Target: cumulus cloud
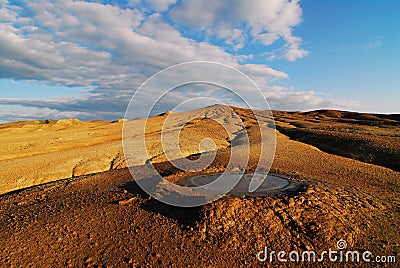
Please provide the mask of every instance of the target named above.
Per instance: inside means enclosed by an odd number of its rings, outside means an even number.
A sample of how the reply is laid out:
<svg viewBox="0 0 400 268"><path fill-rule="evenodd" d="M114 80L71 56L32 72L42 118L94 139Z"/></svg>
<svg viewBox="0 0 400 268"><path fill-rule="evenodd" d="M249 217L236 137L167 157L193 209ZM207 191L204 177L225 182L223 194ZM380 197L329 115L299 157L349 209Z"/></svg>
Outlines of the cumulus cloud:
<svg viewBox="0 0 400 268"><path fill-rule="evenodd" d="M79 118L91 120L92 118L89 113L73 111L60 111L56 109L42 108L30 107L26 107L19 105L2 105L0 108L0 123L3 123L15 121L31 120L44 119L67 118Z"/></svg>
<svg viewBox="0 0 400 268"><path fill-rule="evenodd" d="M358 101L352 101L334 98L332 96L320 94L320 93L313 91L296 90L295 88L288 88L280 86L268 86L263 89L264 96L267 98L272 109L278 110L297 111L305 110L324 109L354 109L360 106L362 104Z"/></svg>
<svg viewBox="0 0 400 268"><path fill-rule="evenodd" d="M176 0L146 0L146 3L150 4L153 9L158 12L168 10L170 6L176 3Z"/></svg>
<svg viewBox="0 0 400 268"><path fill-rule="evenodd" d="M235 49L240 49L245 45L246 41L251 39L256 42L260 42L267 47L281 38L286 42L276 57L282 57L287 59L293 61L308 55L308 52L300 47L301 41L300 37L293 36L292 29L301 22L302 11L297 1L275 0L266 1L262 0L253 0L243 1L239 0L225 1L205 1L189 0L180 5L174 6L169 13L172 20L179 24L197 28L199 30L205 30L206 35L212 35L224 39L226 43L230 45Z"/></svg>
<svg viewBox="0 0 400 268"><path fill-rule="evenodd" d="M288 78L288 74L265 65L249 63L254 55L248 54L229 53L224 47L210 41L209 37L215 36L224 40L227 45L237 50L252 42L260 42L266 46L280 39L284 40L284 47L273 56L294 60L306 56L308 52L301 48L301 39L292 34L292 29L301 22L301 9L296 1L275 0L271 1L219 1L131 0L124 6L81 1L62 0L53 2L44 0L32 1L22 0L16 5L6 1L0 1L0 78L17 80L22 79L39 81L49 84L84 87L88 89L87 93L79 96L50 99L12 99L0 98L0 105L14 105L15 109L23 107L32 107L32 117L65 117L74 116L84 119L113 119L123 116L126 106L135 91L148 77L166 67L183 62L204 60L220 62L237 68L253 79L262 88L272 81ZM206 34L205 39L191 37L185 31L184 27L192 27ZM1 109L0 113L9 119L14 114ZM24 109L19 118L30 118ZM275 101L284 101L284 96L288 92L281 92L282 98ZM203 93L210 95L211 91Z"/></svg>

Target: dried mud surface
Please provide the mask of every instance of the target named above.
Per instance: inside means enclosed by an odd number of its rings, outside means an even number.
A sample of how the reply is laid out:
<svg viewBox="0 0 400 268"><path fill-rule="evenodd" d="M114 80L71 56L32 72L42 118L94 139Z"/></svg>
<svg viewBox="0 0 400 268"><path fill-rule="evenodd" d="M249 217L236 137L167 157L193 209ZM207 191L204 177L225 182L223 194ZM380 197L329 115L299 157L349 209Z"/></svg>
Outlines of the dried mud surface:
<svg viewBox="0 0 400 268"><path fill-rule="evenodd" d="M392 169L324 152L310 145L296 141L277 131L277 149L272 169L274 173L283 174L302 183L303 187L292 193L262 197L235 197L227 196L211 204L194 208L179 208L163 204L150 197L137 186L127 168L113 169L95 174L74 177L0 195L0 241L3 246L0 252L0 267L254 267L272 265L257 261L257 253L266 247L270 250L303 251L336 249L336 241L345 239L350 250L369 250L375 255L394 255L399 261L400 243L399 229L400 223L400 173ZM260 141L258 128L251 111L234 108L243 120L250 139L252 152L247 169L252 170L257 164ZM223 142L229 134L215 126L214 136L222 137L216 159L203 173L222 172L225 168L231 151ZM176 182L194 173L180 171L163 161L161 155L158 161L154 161L156 168L171 181ZM199 132L202 123L209 128L214 124L201 120L189 125L197 129L189 134L210 135L208 131ZM136 178L145 178L149 171L145 165L138 165L132 169ZM326 266L354 267L354 263L325 263ZM274 266L299 266L296 263L279 263L275 261ZM285 115L277 115L277 124L289 124L282 119ZM313 263L302 263L300 266L311 266ZM397 264L385 264L393 268ZM355 150L354 154L363 154Z"/></svg>
<svg viewBox="0 0 400 268"><path fill-rule="evenodd" d="M84 122L74 119L53 121L49 120L41 121L11 123L0 125L0 194L57 180L122 168L126 167L121 141L122 137L123 120L118 120L114 122L96 121ZM217 148L225 148L229 146L229 134L224 131L219 124L212 120L194 120L185 125L180 134L180 144L183 157L199 153L199 141L206 136L213 140ZM167 160L163 152L161 144L161 130L168 115L166 114L148 119L144 130L140 128L143 119L134 120L126 122L125 126L133 137L146 133L146 149L153 163L162 162ZM163 127L166 134L174 132L186 118L195 115L201 116L207 114L211 116L217 114L216 118L221 120L226 119L228 123L231 118L231 114L227 112L227 107L216 107L183 113L175 113L170 116L171 123ZM141 165L145 163L148 155L138 153L130 161L131 165ZM237 126L231 125L230 133L238 130ZM141 146L140 140L137 140L137 146ZM171 156L172 160L178 157Z"/></svg>
<svg viewBox="0 0 400 268"><path fill-rule="evenodd" d="M277 128L282 133L292 138L312 145L327 152L390 168L400 172L400 115L389 115L367 114L330 110L319 110L321 111L303 112L274 112Z"/></svg>

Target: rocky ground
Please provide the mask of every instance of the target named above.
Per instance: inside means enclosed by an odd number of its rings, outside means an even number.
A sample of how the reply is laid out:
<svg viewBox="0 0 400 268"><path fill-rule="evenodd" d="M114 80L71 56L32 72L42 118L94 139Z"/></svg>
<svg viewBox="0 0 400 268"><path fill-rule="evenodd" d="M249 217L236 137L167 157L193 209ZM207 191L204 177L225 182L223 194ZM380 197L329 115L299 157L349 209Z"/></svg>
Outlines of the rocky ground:
<svg viewBox="0 0 400 268"><path fill-rule="evenodd" d="M400 223L400 173L390 168L324 152L315 147L292 139L277 131L277 145L275 158L271 169L274 173L283 174L302 184L296 191L259 197L239 197L227 196L211 204L193 208L179 208L163 204L145 194L133 180L127 168L113 169L95 174L74 177L0 195L0 240L3 247L0 253L0 267L7 267L214 267L298 266L298 263L260 262L256 255L266 247L270 251L303 251L314 250L319 253L327 249L337 250L337 242L342 239L346 241L348 250L371 251L374 256L381 255L396 256L398 265L400 249L399 227ZM217 155L213 163L203 173L221 172L225 169L231 148L225 144L232 136L220 129L211 122L201 120L187 126L194 129L187 137L200 133L201 138L211 132L198 130L212 127L214 138L219 137ZM245 124L253 151L246 169L251 170L256 167L260 145L259 132L252 113L247 110L234 108ZM171 181L176 182L193 173L180 171L162 160L162 155L154 153L159 161L153 161L156 168ZM145 178L149 168L143 165L138 165L131 169L136 178ZM388 144L395 136L396 128L381 124L376 131L383 133L388 130ZM297 128L285 119L289 114L277 114L277 123L289 128ZM325 266L354 266L354 263L339 262L333 263L325 261ZM305 262L299 266L319 266L320 264ZM362 129L365 124L353 122L353 126ZM354 150L353 155L362 155L364 151ZM396 263L386 263L385 266L396 267ZM187 155L196 155L195 151L188 150ZM296 121L300 121L302 115L298 113ZM154 120L163 121L163 115ZM332 120L331 126L335 127L336 121ZM154 145L154 152L160 149Z"/></svg>

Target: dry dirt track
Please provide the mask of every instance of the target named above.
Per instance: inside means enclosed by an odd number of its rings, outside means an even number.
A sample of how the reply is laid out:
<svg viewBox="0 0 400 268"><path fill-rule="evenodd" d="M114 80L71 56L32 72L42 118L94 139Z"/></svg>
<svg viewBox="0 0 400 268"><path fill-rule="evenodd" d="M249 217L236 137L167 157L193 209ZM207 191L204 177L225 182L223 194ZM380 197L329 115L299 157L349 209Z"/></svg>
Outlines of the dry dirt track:
<svg viewBox="0 0 400 268"><path fill-rule="evenodd" d="M293 140L278 132L276 154L272 170L304 182L307 186L300 191L286 196L273 196L262 198L237 198L227 197L203 207L182 209L162 204L143 193L133 181L127 169L114 170L60 181L0 196L0 240L3 247L0 253L0 266L58 267L62 266L81 267L169 267L218 267L261 266L256 257L257 252L267 247L271 250L319 250L335 249L338 239L346 239L349 249L362 251L367 249L377 255L395 255L399 262L400 242L399 230L400 222L400 173L391 169L323 152L312 146ZM244 120L251 141L252 149L256 152L259 144L258 133L251 115L246 109L234 109ZM205 172L223 171L230 150L222 144L215 161ZM175 170L167 163L160 161L155 165L173 182L189 174ZM146 166L137 166L135 172L136 177L146 177ZM250 159L248 169L254 168L258 159L255 152ZM337 263L336 266L353 266L353 264ZM195 122L193 127L206 122Z"/></svg>

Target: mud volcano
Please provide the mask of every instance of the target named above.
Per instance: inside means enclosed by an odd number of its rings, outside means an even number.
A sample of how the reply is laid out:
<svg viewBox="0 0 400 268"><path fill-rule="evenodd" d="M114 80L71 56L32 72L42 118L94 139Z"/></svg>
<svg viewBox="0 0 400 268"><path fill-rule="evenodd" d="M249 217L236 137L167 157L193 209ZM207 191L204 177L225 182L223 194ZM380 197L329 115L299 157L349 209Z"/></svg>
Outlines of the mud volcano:
<svg viewBox="0 0 400 268"><path fill-rule="evenodd" d="M300 186L303 186L300 182L292 180L286 176L275 174L268 174L260 173L256 174L255 180L261 180L266 178L259 188L253 192L248 191L250 182L255 174L253 173L245 173L241 179L238 183L229 193L229 195L234 196L252 196L250 197L269 196L279 194L285 194L299 190ZM222 173L214 173L212 174L206 174L184 178L181 182L184 186L193 187L205 185L217 179ZM227 174L226 176L231 176L235 176L232 174Z"/></svg>

